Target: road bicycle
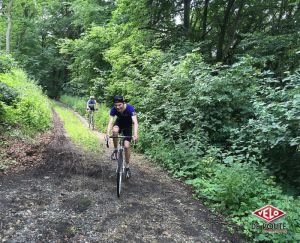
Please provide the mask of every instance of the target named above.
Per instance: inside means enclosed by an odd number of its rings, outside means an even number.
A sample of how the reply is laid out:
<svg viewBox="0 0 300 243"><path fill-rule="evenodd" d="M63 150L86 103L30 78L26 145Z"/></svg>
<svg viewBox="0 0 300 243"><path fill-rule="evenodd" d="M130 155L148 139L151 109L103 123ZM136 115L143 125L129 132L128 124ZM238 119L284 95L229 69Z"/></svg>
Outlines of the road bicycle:
<svg viewBox="0 0 300 243"><path fill-rule="evenodd" d="M89 128L93 130L94 130L94 110L89 109L87 110L88 112L88 120Z"/></svg>
<svg viewBox="0 0 300 243"><path fill-rule="evenodd" d="M124 154L124 142L125 138L133 138L130 136L109 136L109 138L118 138L119 140L119 144L118 146L116 156L117 154L117 167L116 171L117 187L117 196L120 197L122 186L122 179L127 178L125 177L125 173ZM106 139L106 145L108 149L109 147L109 141L110 140Z"/></svg>

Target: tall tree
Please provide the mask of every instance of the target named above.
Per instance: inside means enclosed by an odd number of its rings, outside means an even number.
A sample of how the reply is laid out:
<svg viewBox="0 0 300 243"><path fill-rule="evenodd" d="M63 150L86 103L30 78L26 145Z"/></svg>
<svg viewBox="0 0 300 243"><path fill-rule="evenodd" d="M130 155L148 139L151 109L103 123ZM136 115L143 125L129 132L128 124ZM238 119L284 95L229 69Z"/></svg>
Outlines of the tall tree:
<svg viewBox="0 0 300 243"><path fill-rule="evenodd" d="M229 30L228 31L227 43L224 48L223 55L223 59L222 59L225 63L232 64L234 52L241 40L241 37L236 32L240 29L240 25L242 20L242 12L245 4L245 0L240 0L237 7L234 11L233 17L232 24Z"/></svg>
<svg viewBox="0 0 300 243"><path fill-rule="evenodd" d="M217 48L216 61L222 61L224 53L223 47L224 48L225 37L229 22L232 12L233 7L235 2L235 0L229 0L224 10L224 13L223 18L220 24L220 30L218 39Z"/></svg>
<svg viewBox="0 0 300 243"><path fill-rule="evenodd" d="M201 39L202 41L205 40L205 37L207 33L207 20L208 10L209 0L205 0L204 5L203 15L202 20L202 30Z"/></svg>
<svg viewBox="0 0 300 243"><path fill-rule="evenodd" d="M7 23L6 40L6 51L9 55L10 52L10 50L11 42L10 44L11 39L12 23L12 12L13 0L10 0L8 4L6 12L7 16Z"/></svg>
<svg viewBox="0 0 300 243"><path fill-rule="evenodd" d="M191 0L184 0L184 25L183 23L185 35L188 37L189 36L190 22L190 10Z"/></svg>

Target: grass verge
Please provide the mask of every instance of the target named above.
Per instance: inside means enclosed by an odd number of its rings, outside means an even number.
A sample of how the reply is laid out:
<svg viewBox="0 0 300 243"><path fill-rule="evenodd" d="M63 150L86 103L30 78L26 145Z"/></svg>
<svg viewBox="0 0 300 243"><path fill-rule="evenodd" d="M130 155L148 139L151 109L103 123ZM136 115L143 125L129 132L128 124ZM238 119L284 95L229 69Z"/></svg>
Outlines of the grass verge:
<svg viewBox="0 0 300 243"><path fill-rule="evenodd" d="M86 116L86 105L88 98L88 96L85 100L83 97L71 96L66 95L62 95L60 99L60 101L72 108L73 110L77 112L83 116ZM95 125L96 129L102 132L106 132L108 122L109 118L109 111L110 109L104 104L98 104L97 106L98 110L95 112L94 117Z"/></svg>
<svg viewBox="0 0 300 243"><path fill-rule="evenodd" d="M103 151L101 143L96 135L90 130L82 124L82 123L76 115L71 111L56 104L56 103L52 103L55 110L59 115L60 119L63 121L65 129L67 133L70 137L72 142L73 142L77 145L81 146L84 150L88 151L92 151L98 153Z"/></svg>

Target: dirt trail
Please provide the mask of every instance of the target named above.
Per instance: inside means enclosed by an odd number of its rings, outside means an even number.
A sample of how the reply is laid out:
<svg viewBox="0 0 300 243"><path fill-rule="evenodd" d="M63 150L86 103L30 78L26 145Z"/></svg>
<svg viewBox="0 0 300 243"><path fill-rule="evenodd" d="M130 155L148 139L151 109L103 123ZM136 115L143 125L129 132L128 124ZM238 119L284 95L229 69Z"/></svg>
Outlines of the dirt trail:
<svg viewBox="0 0 300 243"><path fill-rule="evenodd" d="M153 242L245 242L239 235L228 233L220 217L214 215L198 201L193 199L191 191L186 185L168 176L166 172L137 155L132 157L132 178L124 184L121 198L117 198L115 186L115 163L109 160L110 151L104 148L104 155L87 154L81 151L69 141L64 132L63 125L54 111L54 129L51 142L45 149L43 153L44 160L40 165L20 173L0 177L0 242Z"/></svg>

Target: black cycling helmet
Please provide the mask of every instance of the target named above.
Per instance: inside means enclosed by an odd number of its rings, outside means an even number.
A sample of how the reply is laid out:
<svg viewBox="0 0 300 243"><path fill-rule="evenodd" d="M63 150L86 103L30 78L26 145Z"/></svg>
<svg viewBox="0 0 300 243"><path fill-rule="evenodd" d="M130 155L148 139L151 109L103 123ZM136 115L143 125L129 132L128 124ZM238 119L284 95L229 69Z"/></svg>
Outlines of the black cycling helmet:
<svg viewBox="0 0 300 243"><path fill-rule="evenodd" d="M124 99L123 96L119 95L116 95L114 98L114 103L118 103L119 102L124 103Z"/></svg>

